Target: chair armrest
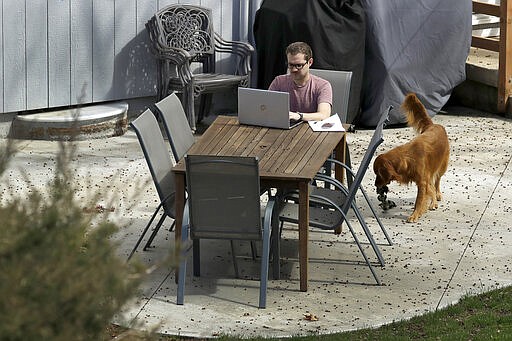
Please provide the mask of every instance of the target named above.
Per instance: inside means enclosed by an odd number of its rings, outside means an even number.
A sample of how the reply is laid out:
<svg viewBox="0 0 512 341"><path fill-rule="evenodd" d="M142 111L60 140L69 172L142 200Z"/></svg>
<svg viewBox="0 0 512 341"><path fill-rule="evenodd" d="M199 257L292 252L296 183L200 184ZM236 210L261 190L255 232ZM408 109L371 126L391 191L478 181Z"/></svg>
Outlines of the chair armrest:
<svg viewBox="0 0 512 341"><path fill-rule="evenodd" d="M338 180L327 175L323 174L317 174L314 179L316 180L323 181L329 184L334 186L337 190L341 190L342 191L346 194L348 194L348 189Z"/></svg>
<svg viewBox="0 0 512 341"><path fill-rule="evenodd" d="M240 41L231 41L225 40L218 34L214 32L215 42L215 47L217 52L230 53L235 55L239 57L240 61L237 70L241 75L246 75L250 74L251 70L250 59L252 54L255 50L253 46L248 43Z"/></svg>
<svg viewBox="0 0 512 341"><path fill-rule="evenodd" d="M338 165L345 169L352 177L353 178L355 178L355 174L351 168L347 165L340 161L330 158L325 161L331 163Z"/></svg>
<svg viewBox="0 0 512 341"><path fill-rule="evenodd" d="M159 44L157 58L175 67L178 75L184 85L190 83L193 75L190 67L193 56L187 51L180 48L166 47Z"/></svg>

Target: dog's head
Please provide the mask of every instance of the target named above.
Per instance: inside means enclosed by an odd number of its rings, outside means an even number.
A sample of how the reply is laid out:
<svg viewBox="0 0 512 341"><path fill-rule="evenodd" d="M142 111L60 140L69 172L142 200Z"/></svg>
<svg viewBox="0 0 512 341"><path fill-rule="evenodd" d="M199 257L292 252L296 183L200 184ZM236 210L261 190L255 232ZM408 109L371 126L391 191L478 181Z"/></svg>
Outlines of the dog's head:
<svg viewBox="0 0 512 341"><path fill-rule="evenodd" d="M388 159L385 154L380 154L375 160L373 164L373 169L376 176L375 185L377 188L377 192L382 191L391 181L396 180L396 173L393 165Z"/></svg>

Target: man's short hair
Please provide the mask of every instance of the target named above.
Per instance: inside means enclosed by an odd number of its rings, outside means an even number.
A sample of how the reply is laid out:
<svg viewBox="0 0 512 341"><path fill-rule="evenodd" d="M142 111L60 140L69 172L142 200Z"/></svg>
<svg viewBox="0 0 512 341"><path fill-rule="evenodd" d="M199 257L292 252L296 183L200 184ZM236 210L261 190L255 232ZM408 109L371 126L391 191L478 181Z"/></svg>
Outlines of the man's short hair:
<svg viewBox="0 0 512 341"><path fill-rule="evenodd" d="M308 60L313 57L311 48L307 43L303 42L294 42L289 45L286 49L286 55L290 54L293 55L300 53L304 54L305 56L306 61L310 61Z"/></svg>

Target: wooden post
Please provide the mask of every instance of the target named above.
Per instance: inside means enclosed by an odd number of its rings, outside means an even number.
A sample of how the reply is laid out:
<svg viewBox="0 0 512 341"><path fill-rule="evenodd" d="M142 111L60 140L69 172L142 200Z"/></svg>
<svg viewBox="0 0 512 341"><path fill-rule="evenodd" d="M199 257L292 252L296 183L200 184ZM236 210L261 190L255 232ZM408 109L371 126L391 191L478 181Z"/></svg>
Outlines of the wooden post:
<svg viewBox="0 0 512 341"><path fill-rule="evenodd" d="M509 102L509 98L512 94L512 64L509 59L512 52L512 1L505 0L501 0L500 5L500 31L499 54L498 86L498 111L502 113L511 113L511 106Z"/></svg>

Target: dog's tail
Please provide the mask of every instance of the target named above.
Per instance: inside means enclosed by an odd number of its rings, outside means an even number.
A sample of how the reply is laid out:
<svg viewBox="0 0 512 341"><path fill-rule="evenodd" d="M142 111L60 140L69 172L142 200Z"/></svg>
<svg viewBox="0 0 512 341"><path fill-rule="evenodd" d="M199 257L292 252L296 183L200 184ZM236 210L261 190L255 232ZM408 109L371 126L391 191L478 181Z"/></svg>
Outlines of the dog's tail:
<svg viewBox="0 0 512 341"><path fill-rule="evenodd" d="M401 109L406 115L408 125L414 128L414 129L419 135L426 130L430 126L434 124L427 112L424 106L417 97L414 93L409 93L405 98L405 99L401 106Z"/></svg>

